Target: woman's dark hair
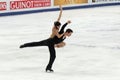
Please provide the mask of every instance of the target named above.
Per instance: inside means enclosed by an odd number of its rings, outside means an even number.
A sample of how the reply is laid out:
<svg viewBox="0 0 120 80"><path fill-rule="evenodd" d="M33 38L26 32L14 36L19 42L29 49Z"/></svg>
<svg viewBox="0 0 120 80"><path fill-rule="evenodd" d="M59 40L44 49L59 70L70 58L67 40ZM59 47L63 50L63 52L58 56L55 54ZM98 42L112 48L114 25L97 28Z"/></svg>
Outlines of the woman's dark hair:
<svg viewBox="0 0 120 80"><path fill-rule="evenodd" d="M70 33L71 31L73 34L73 30L71 29L67 29L66 32Z"/></svg>
<svg viewBox="0 0 120 80"><path fill-rule="evenodd" d="M54 26L61 26L61 23L57 21L55 23L54 21Z"/></svg>

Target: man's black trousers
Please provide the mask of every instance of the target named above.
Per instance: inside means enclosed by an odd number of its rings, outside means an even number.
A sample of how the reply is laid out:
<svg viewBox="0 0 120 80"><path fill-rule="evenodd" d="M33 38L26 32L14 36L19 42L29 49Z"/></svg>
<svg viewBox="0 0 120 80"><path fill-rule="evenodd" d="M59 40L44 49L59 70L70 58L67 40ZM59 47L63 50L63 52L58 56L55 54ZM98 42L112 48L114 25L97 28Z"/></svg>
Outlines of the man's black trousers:
<svg viewBox="0 0 120 80"><path fill-rule="evenodd" d="M56 57L56 52L55 51L54 44L51 40L50 42L50 39L48 39L41 41L37 42L33 42L24 44L23 47L24 48L25 47L29 47L42 46L48 46L49 51L50 53L50 57L49 62L46 68L47 69L51 69L53 64Z"/></svg>

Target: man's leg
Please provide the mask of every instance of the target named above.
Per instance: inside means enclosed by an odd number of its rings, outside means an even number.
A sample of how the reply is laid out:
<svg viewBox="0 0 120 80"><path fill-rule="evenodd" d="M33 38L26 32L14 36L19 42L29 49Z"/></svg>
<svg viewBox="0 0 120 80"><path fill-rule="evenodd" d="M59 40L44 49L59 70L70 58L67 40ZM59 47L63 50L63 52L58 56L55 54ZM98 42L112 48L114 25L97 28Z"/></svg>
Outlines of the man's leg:
<svg viewBox="0 0 120 80"><path fill-rule="evenodd" d="M53 72L52 68L51 70L53 64L56 57L56 54L55 50L54 45L49 45L51 46L48 46L50 54L50 59L48 64L46 68L46 72L47 71Z"/></svg>
<svg viewBox="0 0 120 80"><path fill-rule="evenodd" d="M42 40L44 41L36 42L26 43L20 46L20 48L30 47L41 46L47 46L47 40Z"/></svg>

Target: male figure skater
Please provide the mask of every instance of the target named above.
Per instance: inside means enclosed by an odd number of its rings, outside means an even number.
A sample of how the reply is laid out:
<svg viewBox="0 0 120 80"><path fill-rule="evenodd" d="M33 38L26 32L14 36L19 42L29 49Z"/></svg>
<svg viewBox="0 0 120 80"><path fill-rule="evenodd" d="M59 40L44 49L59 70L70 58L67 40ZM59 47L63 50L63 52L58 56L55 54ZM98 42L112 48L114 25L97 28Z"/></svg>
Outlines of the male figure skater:
<svg viewBox="0 0 120 80"><path fill-rule="evenodd" d="M37 42L33 42L24 44L19 47L22 48L29 47L42 46L48 46L48 47L50 54L50 59L48 64L46 68L46 72L55 72L52 70L52 66L54 61L56 57L55 46L53 45L63 42L66 38L67 37L72 36L70 35L74 32L70 29L67 29L64 33L64 30L65 26L69 23L66 23L61 29L59 33L60 33L64 35L59 38L56 36L52 38L50 38Z"/></svg>

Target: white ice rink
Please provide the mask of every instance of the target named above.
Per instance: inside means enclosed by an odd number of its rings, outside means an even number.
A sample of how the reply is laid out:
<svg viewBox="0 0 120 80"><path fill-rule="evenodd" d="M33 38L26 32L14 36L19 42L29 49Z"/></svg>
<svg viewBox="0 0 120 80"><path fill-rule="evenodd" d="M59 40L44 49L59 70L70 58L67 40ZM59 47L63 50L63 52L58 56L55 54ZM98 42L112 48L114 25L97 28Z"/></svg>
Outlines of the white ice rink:
<svg viewBox="0 0 120 80"><path fill-rule="evenodd" d="M24 15L14 16L4 17L0 17L0 80L120 80L120 6L110 6L112 7L91 8L87 9L83 9L71 10L63 11L63 14L61 20L62 24L64 24L67 20L71 20L72 21L71 25L66 26L73 29L74 31L73 35L65 40L65 41L67 45L63 48L56 49L57 55L53 68L55 72L53 73L47 73L45 72L45 68L48 62L49 58L49 52L47 47L37 47L31 48L19 49L19 45L20 45L27 42L38 41L48 38L51 32L51 30L53 23L57 18L59 13L59 11L52 12L40 13Z"/></svg>

